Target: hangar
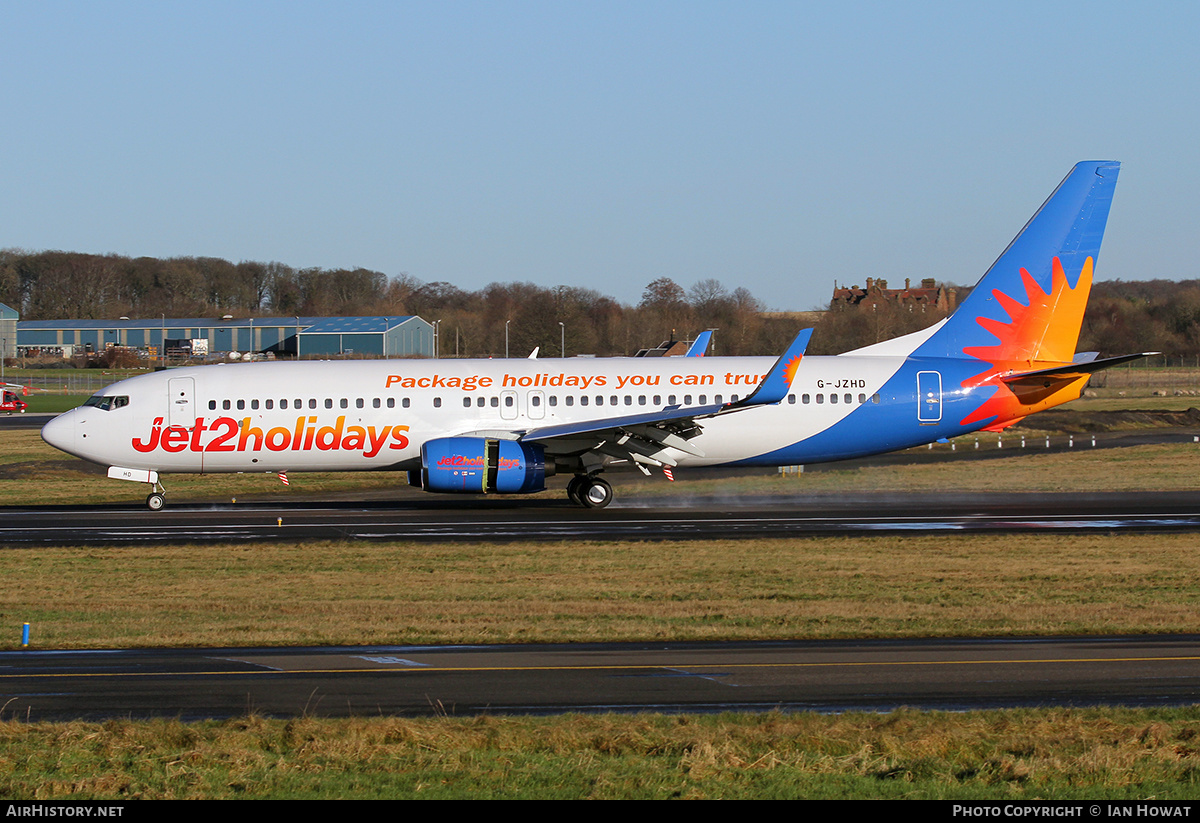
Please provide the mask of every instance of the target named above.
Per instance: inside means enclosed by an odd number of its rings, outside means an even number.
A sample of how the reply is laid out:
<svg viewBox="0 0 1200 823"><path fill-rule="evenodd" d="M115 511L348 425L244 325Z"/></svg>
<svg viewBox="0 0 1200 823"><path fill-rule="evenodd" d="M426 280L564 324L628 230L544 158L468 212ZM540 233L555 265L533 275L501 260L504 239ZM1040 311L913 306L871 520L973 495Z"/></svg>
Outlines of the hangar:
<svg viewBox="0 0 1200 823"><path fill-rule="evenodd" d="M53 352L66 356L82 352L98 352L116 346L172 352L262 352L304 357L350 355L369 357L433 357L433 326L417 316L331 317L195 318L160 318L108 320L37 320L16 322L16 349L18 353Z"/></svg>

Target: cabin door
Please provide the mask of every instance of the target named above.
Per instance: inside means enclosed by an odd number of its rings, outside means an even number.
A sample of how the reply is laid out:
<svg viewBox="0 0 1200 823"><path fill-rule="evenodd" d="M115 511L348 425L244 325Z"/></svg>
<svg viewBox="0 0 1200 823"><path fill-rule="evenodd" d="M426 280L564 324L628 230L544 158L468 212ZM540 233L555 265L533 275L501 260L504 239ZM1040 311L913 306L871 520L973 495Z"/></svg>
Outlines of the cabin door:
<svg viewBox="0 0 1200 823"><path fill-rule="evenodd" d="M168 380L168 389L169 415L168 426L181 426L187 429L191 429L197 417L194 399L194 378L173 378Z"/></svg>
<svg viewBox="0 0 1200 823"><path fill-rule="evenodd" d="M918 421L923 424L938 423L942 417L942 389L940 372L934 371L923 371L917 373L918 407Z"/></svg>

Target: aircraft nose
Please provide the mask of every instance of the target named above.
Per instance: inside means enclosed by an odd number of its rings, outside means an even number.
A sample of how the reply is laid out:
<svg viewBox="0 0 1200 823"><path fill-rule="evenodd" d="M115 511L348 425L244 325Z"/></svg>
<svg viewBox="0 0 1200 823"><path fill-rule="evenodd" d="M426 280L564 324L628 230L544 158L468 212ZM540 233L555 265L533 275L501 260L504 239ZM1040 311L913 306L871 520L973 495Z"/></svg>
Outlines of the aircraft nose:
<svg viewBox="0 0 1200 823"><path fill-rule="evenodd" d="M44 441L55 448L70 453L74 451L75 434L74 411L69 411L54 418L41 429L41 436Z"/></svg>

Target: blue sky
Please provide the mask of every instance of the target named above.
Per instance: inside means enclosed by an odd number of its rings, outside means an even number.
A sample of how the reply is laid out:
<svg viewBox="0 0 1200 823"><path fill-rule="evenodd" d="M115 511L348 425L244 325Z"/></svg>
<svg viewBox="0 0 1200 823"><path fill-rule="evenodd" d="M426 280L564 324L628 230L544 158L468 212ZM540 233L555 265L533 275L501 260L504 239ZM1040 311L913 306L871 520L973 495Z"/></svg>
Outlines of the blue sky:
<svg viewBox="0 0 1200 823"><path fill-rule="evenodd" d="M587 287L635 304L647 282L666 275L687 288L703 278L746 287L774 310L801 310L827 303L833 285L877 277L974 283L1078 159L1117 159L1124 164L1097 274L1100 279L1194 278L1200 173L1192 155L1200 134L1200 5L1192 3L866 3L550 2L332 3L0 2L0 247L159 256L198 255L324 267L362 267L475 289L497 280Z"/></svg>

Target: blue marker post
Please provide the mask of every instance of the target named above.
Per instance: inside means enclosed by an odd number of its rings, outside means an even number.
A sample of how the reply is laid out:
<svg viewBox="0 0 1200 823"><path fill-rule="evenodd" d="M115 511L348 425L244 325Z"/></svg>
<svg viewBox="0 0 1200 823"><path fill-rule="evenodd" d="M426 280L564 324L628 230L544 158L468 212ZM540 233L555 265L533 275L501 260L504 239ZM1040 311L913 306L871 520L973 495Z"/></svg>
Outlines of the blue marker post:
<svg viewBox="0 0 1200 823"><path fill-rule="evenodd" d="M29 643L30 633L30 624L26 621L23 625L22 634L22 647L28 647Z"/></svg>

